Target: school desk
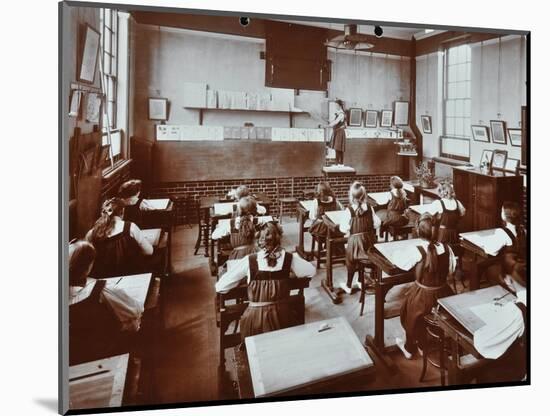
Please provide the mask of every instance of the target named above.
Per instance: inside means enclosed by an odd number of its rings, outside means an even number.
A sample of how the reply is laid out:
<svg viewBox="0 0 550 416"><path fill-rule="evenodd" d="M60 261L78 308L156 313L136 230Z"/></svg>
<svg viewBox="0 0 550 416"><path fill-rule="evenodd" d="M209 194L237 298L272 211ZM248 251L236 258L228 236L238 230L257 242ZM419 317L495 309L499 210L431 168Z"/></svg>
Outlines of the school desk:
<svg viewBox="0 0 550 416"><path fill-rule="evenodd" d="M142 274L122 276L100 279L106 281L106 286L122 289L140 305L145 308L145 304L149 293L149 290L151 285L152 273L146 273Z"/></svg>
<svg viewBox="0 0 550 416"><path fill-rule="evenodd" d="M474 290L479 289L481 276L485 272L487 268L499 261L500 257L499 255L494 253L489 254L479 245L483 245L483 239L490 239L494 236L496 229L490 229L488 230L476 231L459 234L460 240L460 246L473 255L474 259L473 265L473 269L469 275L469 289ZM474 240L477 244L473 242Z"/></svg>
<svg viewBox="0 0 550 416"><path fill-rule="evenodd" d="M304 200L299 202L297 208L297 214L299 226L298 230L299 236L299 242L296 248L298 254L305 259L309 261L312 257L312 253L305 250L304 245L304 233L309 230L309 226L306 226L306 222L308 221L310 212L313 208L313 200Z"/></svg>
<svg viewBox="0 0 550 416"><path fill-rule="evenodd" d="M340 232L339 227L342 217L345 213L345 210L341 210L337 211L327 211L323 216L323 221L327 227L326 246L326 278L322 280L322 287L329 296L334 304L341 303L341 299L338 294L334 292L333 279L333 272L332 267L334 262L345 262L345 252L340 255L336 255L333 249L333 245L339 243L343 245L347 242L347 238Z"/></svg>
<svg viewBox="0 0 550 416"><path fill-rule="evenodd" d="M390 369L394 369L394 365L390 358L385 354L388 349L396 347L394 344L386 345L384 338L385 306L385 299L386 295L391 288L398 285L415 281L413 269L406 271L400 269L389 260L406 248L428 244L419 239L409 239L375 244L368 252L369 259L375 266L371 276L375 285L375 330L374 337L367 335L366 342L385 363Z"/></svg>
<svg viewBox="0 0 550 416"><path fill-rule="evenodd" d="M120 407L123 403L124 391L128 366L129 354L124 354L80 364L69 367L69 406L70 410L96 408Z"/></svg>
<svg viewBox="0 0 550 416"><path fill-rule="evenodd" d="M487 288L466 292L461 294L439 299L435 314L439 325L451 345L451 354L446 354L447 360L446 366L450 386L469 382L474 372L494 360L484 359L477 351L474 345L473 332L485 324L471 311L471 307L494 301L498 298L500 303L515 301L515 296L500 286L492 286Z"/></svg>
<svg viewBox="0 0 550 416"><path fill-rule="evenodd" d="M147 202L155 208L154 210L146 211L142 211L141 220L142 224L138 224L139 227L143 229L152 228L160 228L167 233L167 262L169 266L171 264L172 248L172 242L173 228L175 224L175 213L174 204L172 200L167 198L163 199L147 199Z"/></svg>
<svg viewBox="0 0 550 416"><path fill-rule="evenodd" d="M369 193L367 194L367 198L368 204L372 206L375 210L380 209L384 207L388 204L391 199L391 194L388 190L384 192L379 192Z"/></svg>
<svg viewBox="0 0 550 416"><path fill-rule="evenodd" d="M410 200L415 204L424 204L425 202L429 202L436 199L440 199L437 186L432 188L426 188L421 186L418 180L414 181L404 181L404 188L406 191ZM424 201L425 198L427 198L431 201Z"/></svg>
<svg viewBox="0 0 550 416"><path fill-rule="evenodd" d="M344 317L339 317L297 326L245 338L246 352L236 352L238 382L240 398L253 398L355 391L372 381L375 377L375 367L373 361Z"/></svg>
<svg viewBox="0 0 550 416"><path fill-rule="evenodd" d="M406 215L409 220L409 222L415 224L418 220L423 214L428 213L434 215L436 211L431 202L426 204L418 205L410 205L407 210Z"/></svg>

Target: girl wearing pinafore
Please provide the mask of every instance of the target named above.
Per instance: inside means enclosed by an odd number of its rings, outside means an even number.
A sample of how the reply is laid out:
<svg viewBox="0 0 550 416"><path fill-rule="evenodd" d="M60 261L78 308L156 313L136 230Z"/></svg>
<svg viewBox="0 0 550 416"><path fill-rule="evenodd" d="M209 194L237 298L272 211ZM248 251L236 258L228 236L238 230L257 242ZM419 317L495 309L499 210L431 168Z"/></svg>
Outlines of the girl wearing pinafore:
<svg viewBox="0 0 550 416"><path fill-rule="evenodd" d="M135 179L127 181L120 186L118 193L119 198L121 198L125 205L124 216L124 220L140 225L142 224L142 211L149 211L154 209L148 202L147 200L141 197L141 188L142 184L141 180Z"/></svg>
<svg viewBox="0 0 550 416"><path fill-rule="evenodd" d="M390 180L391 191L390 189L391 198L388 203L386 215L381 225L380 232L382 234L386 231L389 226L403 226L408 223L408 219L404 215L405 212L408 206L406 195L406 193L403 189L403 182L399 176L393 176Z"/></svg>
<svg viewBox="0 0 550 416"><path fill-rule="evenodd" d="M241 332L243 339L249 336L285 328L291 325L291 310L289 301L290 295L289 282L291 278L291 271L297 277L312 277L316 270L312 265L295 254L287 253L280 245L282 232L277 224L270 222L265 224L260 232L259 243L261 251L243 258L221 277L216 284L216 292L225 293L240 284L243 279L247 278L249 304L240 321Z"/></svg>
<svg viewBox="0 0 550 416"><path fill-rule="evenodd" d="M408 360L417 351L417 345L423 349L425 338L425 330L424 317L436 305L439 298L454 295L447 282L447 277L454 272L455 262L452 250L448 245L434 242L432 229L433 225L431 214L423 214L418 222L417 230L419 237L428 242L427 249L423 246L411 247L402 254L407 260L417 262L414 267L415 281L408 291L400 312L400 319L406 335L406 340L396 339L397 344Z"/></svg>
<svg viewBox="0 0 550 416"><path fill-rule="evenodd" d="M520 219L521 211L519 205L514 202L505 202L502 208L501 215L504 225L502 229L508 238L505 240L506 244L501 251L502 265L502 273L505 277L510 276L516 284L509 284L512 282L507 282L508 286L517 286L518 283L522 287L526 287L526 230L521 224Z"/></svg>
<svg viewBox="0 0 550 416"><path fill-rule="evenodd" d="M458 225L460 221L461 217L465 215L465 209L461 202L456 199L455 193L452 185L447 182L443 182L438 187L438 192L441 199L433 202L433 214L437 215L436 228L436 235L437 241L442 243L451 244L455 251L459 248Z"/></svg>
<svg viewBox="0 0 550 416"><path fill-rule="evenodd" d="M143 236L140 229L133 223L122 220L124 209L124 203L118 198L113 198L105 201L102 207L101 216L87 234L86 239L93 244L97 252L96 260L91 275L96 278L101 278L113 276L118 276L136 273L143 269L144 265L148 264L153 268L154 264L152 256L154 249L147 239Z"/></svg>
<svg viewBox="0 0 550 416"><path fill-rule="evenodd" d="M347 284L342 282L340 286L346 293L350 294L353 288L359 288L359 283L354 277L361 266L359 262L368 259L367 251L377 241L376 236L376 231L380 226L380 219L374 212L373 207L366 205L367 194L363 185L359 182L355 182L351 185L349 194L350 204L345 211L339 227L341 232L345 234L349 234L346 249Z"/></svg>
<svg viewBox="0 0 550 416"><path fill-rule="evenodd" d="M343 102L340 100L335 100L339 108L334 114L334 119L325 127L332 127L332 133L329 147L335 150L336 156L336 163L342 166L344 157L346 137L345 131L346 123L346 117Z"/></svg>
<svg viewBox="0 0 550 416"><path fill-rule="evenodd" d="M336 198L328 182L320 182L317 187L317 197L314 199L313 206L309 213L309 218L313 221L308 231L313 235L320 238L322 242L326 236L328 231L327 227L322 218L325 212L341 210L344 208Z"/></svg>

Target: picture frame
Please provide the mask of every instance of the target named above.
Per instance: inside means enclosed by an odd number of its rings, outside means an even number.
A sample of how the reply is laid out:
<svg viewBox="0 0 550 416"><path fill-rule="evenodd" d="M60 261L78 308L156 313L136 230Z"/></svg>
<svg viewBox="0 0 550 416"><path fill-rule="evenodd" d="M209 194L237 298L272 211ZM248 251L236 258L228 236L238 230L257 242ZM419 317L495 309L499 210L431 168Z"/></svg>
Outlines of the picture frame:
<svg viewBox="0 0 550 416"><path fill-rule="evenodd" d="M95 163L98 168L102 168L107 159L108 158L111 146L110 144L107 144L100 146L98 151L97 154L97 158Z"/></svg>
<svg viewBox="0 0 550 416"><path fill-rule="evenodd" d="M517 173L520 165L520 161L519 159L511 158L507 158L506 160L505 169L503 169L507 172Z"/></svg>
<svg viewBox="0 0 550 416"><path fill-rule="evenodd" d="M148 100L148 116L149 120L164 121L168 121L168 99L164 98L157 98L150 97Z"/></svg>
<svg viewBox="0 0 550 416"><path fill-rule="evenodd" d="M348 126L353 127L359 127L363 124L362 123L363 112L361 108L350 108L349 111L349 119Z"/></svg>
<svg viewBox="0 0 550 416"><path fill-rule="evenodd" d="M482 166L484 161L485 162L486 162L488 168L491 164L491 163L493 156L493 150L484 149L482 153L479 166Z"/></svg>
<svg viewBox="0 0 550 416"><path fill-rule="evenodd" d="M481 125L472 125L471 128L474 141L490 143L489 129L487 126Z"/></svg>
<svg viewBox="0 0 550 416"><path fill-rule="evenodd" d="M509 140L511 145L514 147L521 147L522 143L522 130L520 129L507 129L508 135Z"/></svg>
<svg viewBox="0 0 550 416"><path fill-rule="evenodd" d="M80 117L81 109L82 95L83 95L81 90L76 90L76 89L71 91L70 101L69 108L69 117L73 117L78 118Z"/></svg>
<svg viewBox="0 0 550 416"><path fill-rule="evenodd" d="M506 126L504 121L498 120L490 120L491 131L491 135L493 143L507 145L506 134Z"/></svg>
<svg viewBox="0 0 550 416"><path fill-rule="evenodd" d="M380 125L382 127L391 127L392 125L393 114L393 110L382 110L381 114Z"/></svg>
<svg viewBox="0 0 550 416"><path fill-rule="evenodd" d="M86 96L86 111L85 118L87 122L97 124L100 122L101 117L102 95L98 93L87 93Z"/></svg>
<svg viewBox="0 0 550 416"><path fill-rule="evenodd" d="M423 133L428 134L432 134L432 125L431 116L427 115L421 115L421 119L422 129Z"/></svg>
<svg viewBox="0 0 550 416"><path fill-rule="evenodd" d="M493 151L493 155L491 161L491 169L498 170L505 170L506 166L506 162L508 153L506 150L502 150L498 149Z"/></svg>
<svg viewBox="0 0 550 416"><path fill-rule="evenodd" d="M378 111L374 110L366 110L365 113L365 127L369 127L376 128L377 126L378 115Z"/></svg>
<svg viewBox="0 0 550 416"><path fill-rule="evenodd" d="M394 125L399 126L408 126L409 122L409 101L394 101Z"/></svg>
<svg viewBox="0 0 550 416"><path fill-rule="evenodd" d="M78 67L77 81L89 84L94 84L98 58L99 54L100 38L100 32L93 28L89 24L85 24L82 30L82 37L80 58Z"/></svg>

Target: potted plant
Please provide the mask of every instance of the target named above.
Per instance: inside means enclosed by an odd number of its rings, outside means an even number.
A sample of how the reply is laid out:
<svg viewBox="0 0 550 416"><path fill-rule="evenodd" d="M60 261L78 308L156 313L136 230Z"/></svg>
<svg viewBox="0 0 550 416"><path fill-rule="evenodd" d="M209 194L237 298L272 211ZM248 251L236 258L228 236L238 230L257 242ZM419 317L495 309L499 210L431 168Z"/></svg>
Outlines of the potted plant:
<svg viewBox="0 0 550 416"><path fill-rule="evenodd" d="M424 161L420 163L416 168L415 166L415 171L420 187L425 188L432 188L436 186L435 181L435 175L433 171L430 167L428 163Z"/></svg>

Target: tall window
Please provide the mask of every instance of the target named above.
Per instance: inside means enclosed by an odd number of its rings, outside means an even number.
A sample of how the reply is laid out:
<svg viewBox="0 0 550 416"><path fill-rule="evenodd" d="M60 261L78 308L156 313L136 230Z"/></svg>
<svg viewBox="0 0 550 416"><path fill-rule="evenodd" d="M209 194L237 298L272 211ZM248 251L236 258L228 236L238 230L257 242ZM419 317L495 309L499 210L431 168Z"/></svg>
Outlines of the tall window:
<svg viewBox="0 0 550 416"><path fill-rule="evenodd" d="M471 50L468 44L447 48L445 55L445 93L444 98L445 102L444 111L445 116L444 135L448 137L467 138L471 138Z"/></svg>

